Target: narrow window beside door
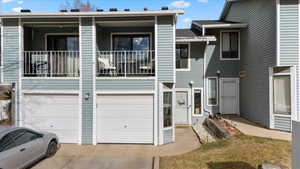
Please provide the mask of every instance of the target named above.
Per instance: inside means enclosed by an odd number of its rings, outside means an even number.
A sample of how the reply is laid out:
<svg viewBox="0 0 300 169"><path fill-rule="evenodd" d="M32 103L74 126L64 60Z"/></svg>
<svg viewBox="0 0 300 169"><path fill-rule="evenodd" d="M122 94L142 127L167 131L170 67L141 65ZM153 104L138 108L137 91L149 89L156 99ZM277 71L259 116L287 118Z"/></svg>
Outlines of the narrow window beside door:
<svg viewBox="0 0 300 169"><path fill-rule="evenodd" d="M164 120L164 125L165 129L167 127L171 127L172 125L172 92L164 92L163 95L163 104Z"/></svg>
<svg viewBox="0 0 300 169"><path fill-rule="evenodd" d="M218 87L217 78L208 78L208 105L213 106L217 105L218 103L217 95L218 91Z"/></svg>
<svg viewBox="0 0 300 169"><path fill-rule="evenodd" d="M193 114L196 115L201 115L202 113L202 90L200 89L194 89L194 101L193 99L194 103L194 110Z"/></svg>

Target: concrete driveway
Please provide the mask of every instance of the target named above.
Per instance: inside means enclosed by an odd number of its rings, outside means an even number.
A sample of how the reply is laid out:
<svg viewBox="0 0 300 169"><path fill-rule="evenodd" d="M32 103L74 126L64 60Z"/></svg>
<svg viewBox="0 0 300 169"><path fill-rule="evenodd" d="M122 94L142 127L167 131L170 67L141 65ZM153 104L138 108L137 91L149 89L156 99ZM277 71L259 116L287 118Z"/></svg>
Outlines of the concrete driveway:
<svg viewBox="0 0 300 169"><path fill-rule="evenodd" d="M176 142L161 146L156 147L149 145L122 145L100 144L96 146L89 145L85 146L81 146L73 144L64 144L60 149L57 154L53 157L42 161L31 168L34 169L153 169L153 157L158 156L170 156L183 154L191 151L200 147L199 141L197 137L191 128L177 128L176 131Z"/></svg>

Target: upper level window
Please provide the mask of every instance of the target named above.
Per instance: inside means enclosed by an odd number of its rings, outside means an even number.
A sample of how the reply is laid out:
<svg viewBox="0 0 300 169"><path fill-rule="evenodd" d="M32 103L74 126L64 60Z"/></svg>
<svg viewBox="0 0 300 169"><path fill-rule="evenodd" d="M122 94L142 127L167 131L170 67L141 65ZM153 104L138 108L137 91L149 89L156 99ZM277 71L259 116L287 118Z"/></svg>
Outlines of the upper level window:
<svg viewBox="0 0 300 169"><path fill-rule="evenodd" d="M122 51L129 51L133 50L135 51L146 50L150 50L150 35L146 34L141 34L137 35L133 34L134 35L113 35L113 50Z"/></svg>
<svg viewBox="0 0 300 169"><path fill-rule="evenodd" d="M240 33L237 31L231 31L229 32L221 32L221 60L239 60L240 58L239 44L240 42Z"/></svg>
<svg viewBox="0 0 300 169"><path fill-rule="evenodd" d="M47 38L47 50L50 51L79 51L79 36L77 35L48 35Z"/></svg>
<svg viewBox="0 0 300 169"><path fill-rule="evenodd" d="M189 68L189 44L177 44L176 47L176 69L179 70L188 70Z"/></svg>

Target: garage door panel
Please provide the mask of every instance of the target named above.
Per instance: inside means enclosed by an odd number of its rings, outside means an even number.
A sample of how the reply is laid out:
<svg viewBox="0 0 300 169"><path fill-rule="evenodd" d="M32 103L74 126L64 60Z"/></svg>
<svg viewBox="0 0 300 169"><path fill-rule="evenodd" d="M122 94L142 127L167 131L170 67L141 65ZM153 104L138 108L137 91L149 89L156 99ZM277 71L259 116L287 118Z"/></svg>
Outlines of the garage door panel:
<svg viewBox="0 0 300 169"><path fill-rule="evenodd" d="M97 97L97 138L98 142L103 143L134 143L153 144L153 95L101 95Z"/></svg>
<svg viewBox="0 0 300 169"><path fill-rule="evenodd" d="M35 128L39 130L40 129L63 129L70 130L74 129L78 130L77 123L78 125L79 121L78 119L63 118L55 119L55 117L51 117L53 118L39 118L29 119L24 122L24 124L28 125L35 126ZM75 126L77 127L74 127Z"/></svg>
<svg viewBox="0 0 300 169"><path fill-rule="evenodd" d="M79 131L79 103L78 105L79 100L78 95L69 95L53 94L49 95L45 94L25 94L23 99L24 125L27 127L37 130L51 132L57 134L59 138L61 143L78 143Z"/></svg>

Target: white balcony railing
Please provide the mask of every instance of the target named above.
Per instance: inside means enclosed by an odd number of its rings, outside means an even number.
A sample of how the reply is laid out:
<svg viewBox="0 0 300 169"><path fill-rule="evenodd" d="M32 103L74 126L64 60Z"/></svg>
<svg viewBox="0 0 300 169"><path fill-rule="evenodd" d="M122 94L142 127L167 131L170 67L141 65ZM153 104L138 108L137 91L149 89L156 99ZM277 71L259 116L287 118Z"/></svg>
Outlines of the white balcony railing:
<svg viewBox="0 0 300 169"><path fill-rule="evenodd" d="M155 76L155 54L153 50L143 50L141 51L98 51L96 61L97 65L97 76L100 77L136 77L151 76Z"/></svg>
<svg viewBox="0 0 300 169"><path fill-rule="evenodd" d="M26 77L77 77L80 75L79 56L79 51L25 51L24 54L24 69L23 76Z"/></svg>

